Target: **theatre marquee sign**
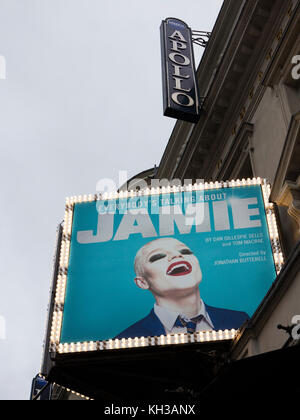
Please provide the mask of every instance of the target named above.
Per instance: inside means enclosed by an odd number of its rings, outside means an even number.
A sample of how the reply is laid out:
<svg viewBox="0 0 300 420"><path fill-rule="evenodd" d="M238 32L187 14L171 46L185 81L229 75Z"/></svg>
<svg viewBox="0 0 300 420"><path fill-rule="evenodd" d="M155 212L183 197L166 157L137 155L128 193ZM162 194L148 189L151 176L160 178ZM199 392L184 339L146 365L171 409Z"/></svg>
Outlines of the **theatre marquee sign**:
<svg viewBox="0 0 300 420"><path fill-rule="evenodd" d="M163 95L164 115L178 119L187 121L197 123L199 119L199 99L196 76L193 50L191 29L182 21L174 18L169 18L162 22L161 29L162 65L163 85Z"/></svg>
<svg viewBox="0 0 300 420"><path fill-rule="evenodd" d="M271 286L282 267L283 261L273 204L269 202L270 187L265 181L257 179L222 183L198 184L182 187L173 187L121 193L113 195L72 197L67 200L60 254L55 281L55 300L51 306L51 332L49 346L53 354L92 352L140 347L185 344L229 340L235 337L236 332L254 313ZM188 306L181 307L183 292L190 298ZM197 317L185 322L181 314L187 317L186 310ZM164 317L161 307L167 312L173 307L168 318ZM203 316L197 319L200 308Z"/></svg>

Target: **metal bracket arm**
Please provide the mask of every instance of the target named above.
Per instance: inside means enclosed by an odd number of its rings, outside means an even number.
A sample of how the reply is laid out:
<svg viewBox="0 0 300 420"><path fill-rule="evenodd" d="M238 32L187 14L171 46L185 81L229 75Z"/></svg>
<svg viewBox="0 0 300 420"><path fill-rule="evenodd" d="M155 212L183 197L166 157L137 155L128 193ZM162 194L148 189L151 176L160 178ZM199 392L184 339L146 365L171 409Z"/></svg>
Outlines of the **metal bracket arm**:
<svg viewBox="0 0 300 420"><path fill-rule="evenodd" d="M192 33L192 39L193 43L194 43L205 48L206 47L211 36L211 32L203 31L199 31L193 30Z"/></svg>

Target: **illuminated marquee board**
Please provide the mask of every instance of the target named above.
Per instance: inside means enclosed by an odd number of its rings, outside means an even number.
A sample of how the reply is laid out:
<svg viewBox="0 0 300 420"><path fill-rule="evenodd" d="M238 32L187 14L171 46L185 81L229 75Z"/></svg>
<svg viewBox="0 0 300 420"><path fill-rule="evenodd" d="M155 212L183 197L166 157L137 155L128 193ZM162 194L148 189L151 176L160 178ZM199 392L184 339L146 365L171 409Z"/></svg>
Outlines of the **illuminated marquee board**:
<svg viewBox="0 0 300 420"><path fill-rule="evenodd" d="M137 193L129 192L100 197L94 195L75 197L67 199L50 341L50 352L61 353L93 352L134 347L171 345L232 339L245 321L251 317L272 285L283 264L273 204L269 202L270 187L265 181L257 179L222 183L198 184L191 186L143 190Z"/></svg>

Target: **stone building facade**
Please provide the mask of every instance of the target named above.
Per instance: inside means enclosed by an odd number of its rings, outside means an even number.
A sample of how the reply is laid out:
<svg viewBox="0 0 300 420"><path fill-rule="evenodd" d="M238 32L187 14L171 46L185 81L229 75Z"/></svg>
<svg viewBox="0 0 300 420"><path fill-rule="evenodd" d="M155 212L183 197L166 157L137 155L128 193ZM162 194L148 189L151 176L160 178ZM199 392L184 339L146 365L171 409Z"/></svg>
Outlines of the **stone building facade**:
<svg viewBox="0 0 300 420"><path fill-rule="evenodd" d="M173 178L212 181L222 181L255 177L266 178L272 186L271 201L277 205L282 244L286 263L275 283L247 326L241 331L232 348L232 359L239 359L279 349L296 343L286 332L291 332L295 316L300 315L300 123L300 67L300 16L300 0L225 0L197 72L200 93L203 97L202 111L199 123L195 124L177 121L159 166L157 178ZM278 329L278 324L288 329Z"/></svg>

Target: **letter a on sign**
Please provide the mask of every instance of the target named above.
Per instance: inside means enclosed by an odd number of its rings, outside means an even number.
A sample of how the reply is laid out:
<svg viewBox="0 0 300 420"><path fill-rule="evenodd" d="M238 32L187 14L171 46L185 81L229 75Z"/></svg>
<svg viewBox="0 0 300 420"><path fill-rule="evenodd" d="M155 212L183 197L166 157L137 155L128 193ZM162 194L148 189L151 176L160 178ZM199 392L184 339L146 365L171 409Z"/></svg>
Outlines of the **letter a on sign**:
<svg viewBox="0 0 300 420"><path fill-rule="evenodd" d="M161 29L162 68L163 84L163 97L164 115L170 117L194 123L198 123L200 114L199 99L195 67L191 30L183 21L173 18L169 18L162 22Z"/></svg>
<svg viewBox="0 0 300 420"><path fill-rule="evenodd" d="M187 43L187 40L185 39L180 31L176 30L170 37L172 39L179 39L179 40Z"/></svg>

